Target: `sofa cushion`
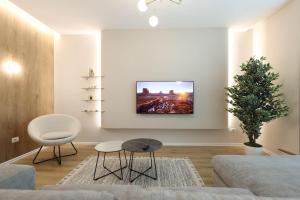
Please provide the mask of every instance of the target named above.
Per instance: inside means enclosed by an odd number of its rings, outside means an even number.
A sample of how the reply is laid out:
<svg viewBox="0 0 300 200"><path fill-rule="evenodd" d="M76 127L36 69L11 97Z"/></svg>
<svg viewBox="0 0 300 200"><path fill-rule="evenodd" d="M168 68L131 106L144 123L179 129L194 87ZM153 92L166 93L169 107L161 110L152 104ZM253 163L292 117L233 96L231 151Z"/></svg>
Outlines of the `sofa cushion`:
<svg viewBox="0 0 300 200"><path fill-rule="evenodd" d="M35 175L36 177L35 168L32 166L26 165L6 164L8 165L2 165L0 168L0 189L35 189Z"/></svg>
<svg viewBox="0 0 300 200"><path fill-rule="evenodd" d="M59 200L117 200L112 194L105 192L82 191L63 191L65 192L59 191L51 191L31 190L0 190L0 200L21 200L19 199L26 200L54 200L52 199Z"/></svg>
<svg viewBox="0 0 300 200"><path fill-rule="evenodd" d="M96 184L94 185L64 185L46 186L41 189L46 190L52 190L65 192L71 190L71 191L84 190L92 192L95 191L101 192L105 191L112 194L119 200L175 200L173 199L180 200L269 200L273 199L279 200L282 198L267 198L254 196L253 194L248 191L243 189L229 188L198 187L167 188L163 187L155 187L144 189L138 186L134 185L106 185ZM288 199L284 198L286 200Z"/></svg>
<svg viewBox="0 0 300 200"><path fill-rule="evenodd" d="M254 196L249 190L238 188L225 188L203 187L182 187L178 188L160 187L153 187L144 189L139 186L135 185L109 185L95 184L93 185L57 185L45 186L41 189L46 190L76 190L81 189L79 190L100 191L105 191L111 193L119 199L121 200L125 200L133 198L138 199L137 197L142 198L141 194L142 194L149 199L150 197L145 196L154 196L158 198L157 195L159 195L167 199L169 198L170 194L177 193L184 193L195 194L196 196L203 193L207 194L230 195L237 195ZM176 197L181 195L177 194ZM171 195L172 198L175 195ZM185 196L187 195L182 194Z"/></svg>
<svg viewBox="0 0 300 200"><path fill-rule="evenodd" d="M61 131L56 131L54 132L48 132L41 135L41 138L45 140L54 140L67 138L72 136L73 134L71 132Z"/></svg>
<svg viewBox="0 0 300 200"><path fill-rule="evenodd" d="M129 193L125 196L123 196L118 200L255 200L259 199L255 196L253 195L247 196L249 195L225 195L208 193L199 191L197 192L175 191L173 191L161 189L162 190L154 190L146 191L148 190L141 191L137 193Z"/></svg>
<svg viewBox="0 0 300 200"><path fill-rule="evenodd" d="M79 190L77 189L83 190L102 191L106 191L112 193L116 196L121 196L129 191L134 193L143 190L140 186L134 185L105 185L101 184L85 185L68 184L66 185L57 185L45 186L41 188L44 190ZM175 192L181 191L190 192L202 192L214 194L226 194L247 195L254 195L249 190L240 188L228 188L206 187L180 187L176 188L170 187L152 187L145 190L150 191L157 191L161 190Z"/></svg>
<svg viewBox="0 0 300 200"><path fill-rule="evenodd" d="M202 192L211 194L230 195L249 195L247 196L255 195L248 190L249 189L235 188L217 187L179 187L177 188L164 188L164 190L169 191L174 191L195 192ZM148 190L156 190L160 188L153 187Z"/></svg>
<svg viewBox="0 0 300 200"><path fill-rule="evenodd" d="M79 190L96 191L100 192L105 191L113 194L114 196L119 197L129 192L129 191L136 192L140 191L143 189L139 186L133 185L113 185L93 184L89 184L91 185L85 184L69 184L65 185L52 185L44 186L40 189L43 190L57 190L70 191L68 190L74 191Z"/></svg>
<svg viewBox="0 0 300 200"><path fill-rule="evenodd" d="M274 197L300 197L300 156L245 156L228 155L224 156L215 156L212 161L214 170L222 180L228 187L237 187L249 189L250 191L259 196Z"/></svg>

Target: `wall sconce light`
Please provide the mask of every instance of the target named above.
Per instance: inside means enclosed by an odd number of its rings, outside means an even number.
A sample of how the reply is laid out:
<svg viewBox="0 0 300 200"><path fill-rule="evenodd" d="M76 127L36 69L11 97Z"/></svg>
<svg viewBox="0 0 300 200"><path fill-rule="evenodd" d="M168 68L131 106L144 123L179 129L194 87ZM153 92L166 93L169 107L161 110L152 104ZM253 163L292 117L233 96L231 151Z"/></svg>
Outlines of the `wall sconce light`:
<svg viewBox="0 0 300 200"><path fill-rule="evenodd" d="M3 66L4 71L8 74L15 75L19 74L21 71L22 70L20 65L17 63L13 61L8 61L4 63Z"/></svg>

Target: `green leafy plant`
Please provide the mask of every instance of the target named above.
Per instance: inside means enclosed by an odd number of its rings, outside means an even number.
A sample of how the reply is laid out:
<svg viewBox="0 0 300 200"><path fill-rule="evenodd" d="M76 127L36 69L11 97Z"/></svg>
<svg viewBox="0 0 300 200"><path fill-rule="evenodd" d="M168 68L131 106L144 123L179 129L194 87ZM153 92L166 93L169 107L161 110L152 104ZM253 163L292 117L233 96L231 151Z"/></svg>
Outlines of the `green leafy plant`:
<svg viewBox="0 0 300 200"><path fill-rule="evenodd" d="M271 71L272 69L270 63L267 63L265 56L258 59L251 57L248 61L240 66L242 74L233 76L235 82L233 86L226 88L228 98L228 103L232 106L226 109L241 121L240 126L245 134L247 134L250 142L243 143L248 146L261 147L261 145L256 143L256 141L261 134L261 129L264 123L280 117L287 116L289 109L283 97L283 93L280 93L281 84L276 84L273 82L279 78L279 74Z"/></svg>

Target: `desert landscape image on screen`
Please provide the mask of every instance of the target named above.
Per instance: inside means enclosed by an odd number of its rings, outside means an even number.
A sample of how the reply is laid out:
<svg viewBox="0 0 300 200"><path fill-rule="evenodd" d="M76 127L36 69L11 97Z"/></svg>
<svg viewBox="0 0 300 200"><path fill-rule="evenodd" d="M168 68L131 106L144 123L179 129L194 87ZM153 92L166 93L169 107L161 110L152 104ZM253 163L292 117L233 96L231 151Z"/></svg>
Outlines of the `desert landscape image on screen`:
<svg viewBox="0 0 300 200"><path fill-rule="evenodd" d="M164 82L138 81L136 86L137 90L137 105L136 109L138 114L193 114L194 84L193 81L184 81Z"/></svg>

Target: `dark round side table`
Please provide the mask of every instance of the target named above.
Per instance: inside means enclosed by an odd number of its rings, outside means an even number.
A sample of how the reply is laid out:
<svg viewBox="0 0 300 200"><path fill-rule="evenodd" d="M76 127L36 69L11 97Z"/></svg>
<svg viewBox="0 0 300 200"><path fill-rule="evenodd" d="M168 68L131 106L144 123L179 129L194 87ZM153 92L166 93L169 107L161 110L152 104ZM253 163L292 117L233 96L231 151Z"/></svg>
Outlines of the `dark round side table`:
<svg viewBox="0 0 300 200"><path fill-rule="evenodd" d="M123 143L122 145L122 149L130 152L129 167L129 172L130 170L129 177L129 181L132 182L142 175L148 177L152 179L157 180L157 171L155 158L155 154L154 152L158 150L162 147L162 143L160 141L152 139L144 138L139 138L137 139L129 140ZM134 155L136 153L149 153L151 165L145 171L141 172L133 169ZM152 168L154 164L154 170L155 176L151 176L149 175L145 173L151 169L153 169ZM136 177L132 178L132 172L135 172L139 174Z"/></svg>

